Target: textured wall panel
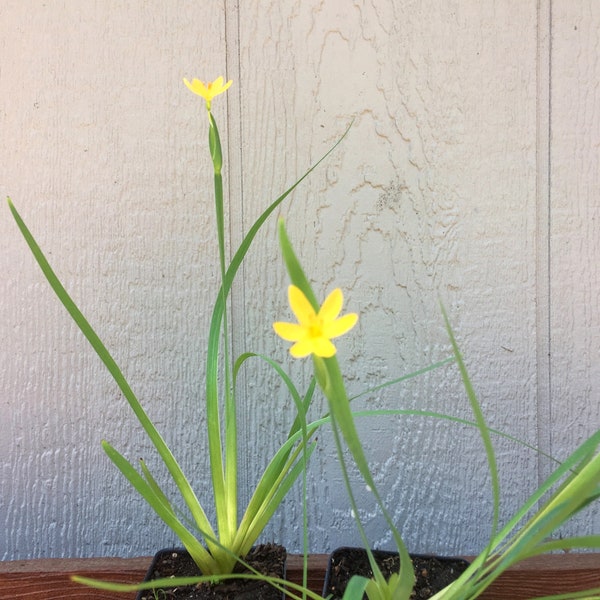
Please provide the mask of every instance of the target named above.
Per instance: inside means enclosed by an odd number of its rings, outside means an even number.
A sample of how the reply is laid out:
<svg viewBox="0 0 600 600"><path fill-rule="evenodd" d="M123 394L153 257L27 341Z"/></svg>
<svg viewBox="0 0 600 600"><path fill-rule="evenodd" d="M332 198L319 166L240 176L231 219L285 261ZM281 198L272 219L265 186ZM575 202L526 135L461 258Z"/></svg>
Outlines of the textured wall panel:
<svg viewBox="0 0 600 600"><path fill-rule="evenodd" d="M206 481L204 454L197 451L202 422L203 351L215 282L215 251L209 159L205 145L206 123L201 100L189 94L181 79L206 73L211 77L225 71L224 12L221 3L178 2L176 11L170 2L98 2L3 2L0 11L0 116L2 132L0 196L11 195L63 281L124 370L139 397L179 457L200 485ZM1 322L1 437L0 558L147 553L173 539L105 456L99 444L104 437L133 460L142 455L157 463L130 410L104 368L69 319L41 275L4 205L0 219ZM187 428L184 440L177 440L177 431L194 418L199 431Z"/></svg>
<svg viewBox="0 0 600 600"><path fill-rule="evenodd" d="M579 2L574 4L557 3L553 6L551 147L550 244L550 395L548 399L551 418L550 432L551 452L560 458L600 427L600 166L599 159L600 137L600 67L598 51L600 44L600 6L594 2ZM593 526L597 532L600 521L598 510L587 511L575 525L566 529L568 533L590 533Z"/></svg>
<svg viewBox="0 0 600 600"><path fill-rule="evenodd" d="M240 19L240 50L243 89L244 215L253 214L325 150L354 119L350 134L337 151L295 194L290 205L281 211L320 297L337 284L345 288L348 304L362 314L358 330L340 341L340 357L354 393L448 356L448 347L437 299L446 303L492 423L536 443L535 385L536 43L536 3L424 3L380 2L376 3L266 2L242 4ZM490 523L489 487L479 439L475 433L416 419L399 421L379 420L363 424L364 439L385 495L412 548L421 551L473 551L480 547ZM358 540L327 435L312 467L313 546L317 549ZM469 408L452 368L364 399L363 406L425 408L468 416ZM249 331L267 331L269 316L285 315L285 278L270 267L274 254L272 233L246 267L246 319ZM536 475L534 457L514 448L500 445L508 513L527 491L522 481ZM364 496L366 518L374 544L390 544L382 519L372 509L372 500ZM286 360L285 347L268 335L259 348ZM258 378L259 397L248 396L249 414L260 414L266 382Z"/></svg>
<svg viewBox="0 0 600 600"><path fill-rule="evenodd" d="M445 358L450 352L437 301L445 303L490 424L561 457L598 424L598 192L597 11L593 2L441 2L234 1L124 2L20 2L9 0L0 6L0 196L11 195L69 290L120 363L145 406L210 507L204 445L203 364L208 322L217 282L212 196L202 104L181 84L181 77L232 77L235 86L213 106L226 146L229 236L234 247L264 208L327 150L353 120L347 139L281 208L292 240L321 298L335 286L343 287L348 308L360 312L359 327L338 343L351 394ZM99 443L105 437L129 457L155 458L117 388L48 288L5 208L0 215L0 408L0 526L0 558L147 554L173 540L104 456ZM476 430L414 417L366 419L358 424L379 485L412 550L469 554L482 548L490 525L491 503L486 463ZM308 381L311 362L293 362L271 329L272 320L287 319L286 284L272 220L248 256L233 294L234 350L264 352L281 361L302 385ZM239 386L241 499L245 499L280 440L267 434L286 431L294 415L293 403L269 370L249 362ZM308 474L311 550L326 551L341 543L358 543L328 430L324 428ZM361 398L357 407L428 409L469 417L470 410L453 366ZM510 516L549 466L530 452L500 440L497 445L503 488L502 518ZM301 491L295 488L263 536L300 549ZM374 545L390 546L390 539L367 491L357 485L360 507ZM586 533L597 516L573 526ZM317 398L314 417L326 410Z"/></svg>

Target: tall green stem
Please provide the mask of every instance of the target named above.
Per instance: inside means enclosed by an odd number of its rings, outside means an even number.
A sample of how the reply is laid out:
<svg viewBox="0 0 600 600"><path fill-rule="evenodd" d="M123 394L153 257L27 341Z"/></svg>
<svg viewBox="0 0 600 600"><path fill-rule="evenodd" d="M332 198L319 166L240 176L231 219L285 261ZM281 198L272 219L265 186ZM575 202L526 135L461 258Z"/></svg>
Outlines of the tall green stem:
<svg viewBox="0 0 600 600"><path fill-rule="evenodd" d="M225 400L224 407L225 449L222 448L221 425L218 398L218 362L207 365L207 410L210 456L218 525L221 542L225 545L230 544L237 528L237 430L235 397L231 382L229 336L227 312L227 288L225 284L227 269L225 238L225 226L223 192L223 182L221 172L223 160L219 133L215 120L209 110L209 144L214 172L214 191L217 226L221 281L219 301L223 308L222 325L223 339L223 371L224 375L223 390Z"/></svg>

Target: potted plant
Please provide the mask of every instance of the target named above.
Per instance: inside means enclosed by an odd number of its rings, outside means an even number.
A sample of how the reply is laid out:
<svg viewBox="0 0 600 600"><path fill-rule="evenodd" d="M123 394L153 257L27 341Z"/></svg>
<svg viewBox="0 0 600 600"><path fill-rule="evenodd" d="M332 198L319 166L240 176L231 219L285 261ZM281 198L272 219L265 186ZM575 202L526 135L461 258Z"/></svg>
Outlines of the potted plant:
<svg viewBox="0 0 600 600"><path fill-rule="evenodd" d="M321 310L327 314L336 312L325 304L318 313L314 294L290 243L282 223L280 223L280 245L292 283L289 296L290 307L298 319L299 324L275 324L276 331L283 338L296 343L290 350L294 358L312 354L315 378L328 401L330 420L342 473L351 507L368 561L369 577L360 572L349 575L343 598L361 598L365 593L369 600L407 600L414 597L416 577L411 556L376 487L354 423L354 417L339 365L328 341L327 318L320 318ZM502 528L499 523L500 486L496 459L491 437L492 431L487 424L443 305L442 312L451 346L474 417L473 425L479 428L490 471L494 507L490 539L482 552L468 566L454 565L455 576L442 589L429 590L432 594L424 596L442 600L468 600L478 597L508 568L523 559L558 550L600 549L600 534L554 539L549 538L558 528L600 497L600 430L588 438L564 461L555 470ZM359 512L348 474L342 443L344 443L379 508L398 547L396 569L386 573L368 545L368 537L358 516ZM590 597L600 595L600 586L560 598ZM423 412L437 418L453 417ZM326 587L324 596L332 592ZM329 333L337 333L334 326Z"/></svg>
<svg viewBox="0 0 600 600"><path fill-rule="evenodd" d="M246 352L233 361L230 356L227 302L236 273L261 226L313 167L267 208L250 229L228 264L226 257L222 171L223 160L218 129L211 108L212 99L226 91L231 84L220 77L211 83L184 80L187 87L205 101L209 127L209 147L212 160L221 282L215 297L206 358L206 401L208 445L216 523L211 523L184 473L109 352L62 285L10 199L9 207L30 249L58 297L109 370L164 463L187 509L186 518L181 515L176 501L168 497L143 460L137 468L107 441L102 444L107 455L145 500L180 539L185 551L171 551L171 559L185 556L195 571L186 577L178 571L168 572L161 565L158 579L134 586L95 581L75 576L76 581L115 591L152 590L142 598L165 597L162 588L193 585L193 590L184 591L186 599L202 585L214 592L214 582L244 580L263 583L294 598L320 598L305 587L286 583L282 570L261 572L249 561L257 554L270 554L270 547L251 552L261 532L295 481L305 472L314 444L314 434L325 422L330 424L350 504L367 558L369 571L351 576L342 596L347 599L360 599L366 593L370 600L406 600L414 593L416 577L412 558L377 488L355 426L355 418L332 340L352 329L359 316L350 312L340 317L343 305L343 292L336 287L320 305L286 232L283 221L279 220L278 231L282 255L291 281L287 297L297 323L275 322L275 333L292 344L290 352L294 359L311 358L315 377L302 395L280 364L267 357L259 357L271 366L290 392L297 410L284 443L269 462L250 499L243 516L238 522L237 434L235 381L241 367L256 354ZM443 589L430 590L435 599L468 599L478 597L503 571L523 558L558 549L600 548L600 534L552 541L547 538L554 530L600 496L600 431L593 435L567 458L503 528L499 524L500 487L491 435L470 380L446 313L442 310L456 365L459 369L489 463L494 501L494 514L489 543L470 565L455 565L454 580L445 582ZM398 550L391 570L385 571L376 559L382 556L370 549L348 475L345 446L387 524ZM329 414L317 421L308 422L307 415L316 388L322 392L328 403ZM453 417L423 412L438 419ZM587 592L587 596L600 593L600 588ZM262 598L254 588L248 594ZM407 376L381 385L392 385ZM440 367L447 360L427 368Z"/></svg>
<svg viewBox="0 0 600 600"><path fill-rule="evenodd" d="M208 448L216 524L210 521L204 508L205 499L200 500L167 444L149 417L111 354L58 279L36 241L10 199L8 203L13 216L35 258L57 296L108 369L163 462L180 495L179 499L170 499L142 459L137 467L107 441L102 441L102 447L110 459L144 499L177 536L185 548L178 555L190 557L200 581L210 583L220 580L237 580L242 577L238 571L246 569L245 580L262 580L255 564L255 559L269 557L266 574L283 581L285 550L268 545L253 549L261 533L271 517L303 470L314 447L303 423L313 397L311 389L301 397L283 370L264 356L292 392L298 411L283 444L271 459L252 494L242 517L238 517L238 487L237 464L238 426L236 415L236 379L240 369L254 354L246 353L234 360L230 354L230 336L227 311L229 297L234 278L254 238L266 220L316 164L297 182L267 207L248 232L228 264L225 238L223 184L222 172L223 160L219 131L211 107L213 99L226 91L232 83L220 77L211 82L184 79L185 86L203 99L208 119L209 147L213 173L217 241L219 254L220 288L215 295L206 356L206 383L205 394ZM178 509L182 501L186 509L185 515ZM165 567L152 567L165 573Z"/></svg>

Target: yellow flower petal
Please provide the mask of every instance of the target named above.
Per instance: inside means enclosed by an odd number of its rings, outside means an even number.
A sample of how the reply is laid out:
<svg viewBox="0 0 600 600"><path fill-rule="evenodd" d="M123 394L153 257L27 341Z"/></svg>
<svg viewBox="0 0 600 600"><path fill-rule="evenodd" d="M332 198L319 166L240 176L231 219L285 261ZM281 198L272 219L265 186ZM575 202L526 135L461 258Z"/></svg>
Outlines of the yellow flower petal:
<svg viewBox="0 0 600 600"><path fill-rule="evenodd" d="M226 91L232 84L232 80L230 80L225 84L223 84L223 76L219 76L213 83L207 84L212 93L212 98Z"/></svg>
<svg viewBox="0 0 600 600"><path fill-rule="evenodd" d="M343 295L341 289L336 288L327 296L320 309L318 315L325 322L336 319L341 311L343 303Z"/></svg>
<svg viewBox="0 0 600 600"><path fill-rule="evenodd" d="M310 340L305 340L296 342L290 349L290 354L295 358L301 358L305 357L309 355L313 352L313 346Z"/></svg>
<svg viewBox="0 0 600 600"><path fill-rule="evenodd" d="M324 324L323 331L324 336L329 339L337 337L347 332L354 327L358 319L358 315L355 313L349 313L333 321Z"/></svg>
<svg viewBox="0 0 600 600"><path fill-rule="evenodd" d="M327 358L334 356L336 353L336 347L330 340L325 337L320 337L313 340L313 348L312 352L317 356Z"/></svg>
<svg viewBox="0 0 600 600"><path fill-rule="evenodd" d="M293 341L295 342L301 340L305 335L305 329L301 326L297 324L281 322L277 322L273 324L274 331L282 338L287 341Z"/></svg>
<svg viewBox="0 0 600 600"><path fill-rule="evenodd" d="M326 358L333 356L336 352L335 346L327 339L321 336L320 338L306 339L299 341L290 348L291 355L296 358L302 358L311 354Z"/></svg>
<svg viewBox="0 0 600 600"><path fill-rule="evenodd" d="M296 286L290 285L288 289L288 297L290 306L300 325L307 326L313 322L316 317L316 314L312 306L302 291Z"/></svg>
<svg viewBox="0 0 600 600"><path fill-rule="evenodd" d="M185 78L183 80L188 89L194 93L206 99L209 93L208 89L203 82L195 78L193 79L191 83Z"/></svg>

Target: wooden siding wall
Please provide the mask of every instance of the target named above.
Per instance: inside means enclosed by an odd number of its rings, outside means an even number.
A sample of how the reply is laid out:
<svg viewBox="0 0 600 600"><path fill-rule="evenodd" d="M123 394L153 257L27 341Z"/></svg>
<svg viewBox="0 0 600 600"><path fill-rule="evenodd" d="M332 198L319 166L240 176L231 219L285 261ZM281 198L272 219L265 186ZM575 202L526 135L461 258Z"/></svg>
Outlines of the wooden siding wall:
<svg viewBox="0 0 600 600"><path fill-rule="evenodd" d="M235 84L213 107L226 142L229 237L235 246L265 206L329 148L353 120L348 138L279 211L319 295L342 286L349 308L361 313L358 329L339 341L340 360L354 394L450 355L438 302L445 304L490 424L560 458L600 425L600 4L594 0L248 0L88 0L4 0L0 4L0 196L11 196L71 293L112 352L204 498L209 484L204 438L203 363L211 307L218 283L206 121L200 100L186 91L181 78L228 76ZM107 439L133 460L140 455L159 468L124 399L46 284L4 206L0 220L0 559L148 554L175 541L104 456L99 441ZM477 553L490 528L491 498L484 454L475 429L414 417L362 419L359 427L383 494L413 552ZM289 317L274 224L270 222L246 261L233 297L234 349L264 352L285 363L299 382L306 382L310 365L289 362L285 347L271 334L271 321ZM244 499L280 439L293 417L293 404L270 372L257 363L247 366L240 384L241 488ZM308 484L311 550L323 553L341 544L358 543L327 429L311 462ZM469 417L470 410L453 366L364 397L360 406L432 410ZM502 517L506 519L549 472L552 463L517 445L496 439L503 487ZM294 490L263 536L300 550L301 490ZM373 544L388 547L391 541L367 491L358 493ZM563 533L599 531L600 512L593 508Z"/></svg>

